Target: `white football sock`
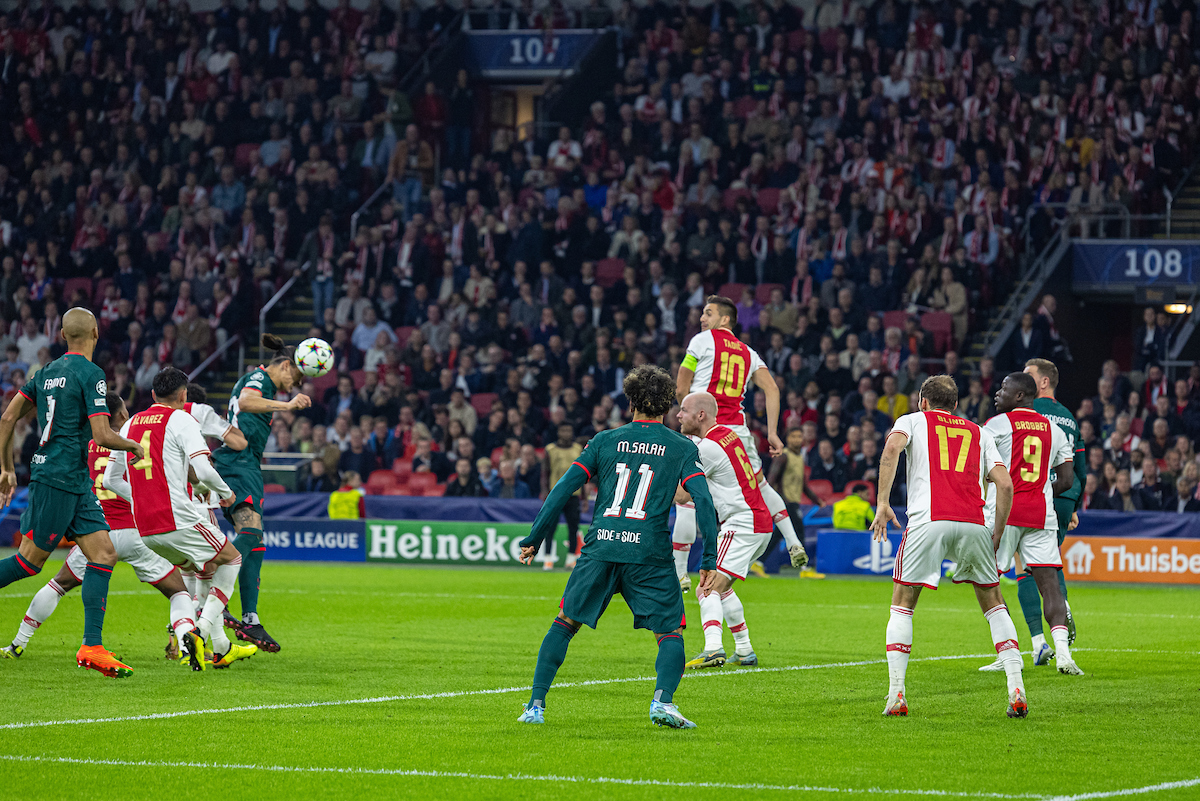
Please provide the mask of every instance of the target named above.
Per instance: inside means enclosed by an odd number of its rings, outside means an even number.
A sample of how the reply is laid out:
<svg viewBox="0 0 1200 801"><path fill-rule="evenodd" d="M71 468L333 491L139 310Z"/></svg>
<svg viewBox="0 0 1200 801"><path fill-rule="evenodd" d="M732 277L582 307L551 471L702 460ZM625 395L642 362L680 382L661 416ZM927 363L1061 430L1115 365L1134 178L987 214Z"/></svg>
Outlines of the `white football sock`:
<svg viewBox="0 0 1200 801"><path fill-rule="evenodd" d="M181 569L180 573L186 589L193 601L193 605L197 605L196 601L198 593L198 582L196 573L193 571Z"/></svg>
<svg viewBox="0 0 1200 801"><path fill-rule="evenodd" d="M196 627L192 597L184 590L173 595L169 598L170 608L170 624L178 640L182 642L184 635L192 631Z"/></svg>
<svg viewBox="0 0 1200 801"><path fill-rule="evenodd" d="M1044 634L1037 634L1032 636L1032 650L1035 655L1040 647L1044 645L1046 641Z"/></svg>
<svg viewBox="0 0 1200 801"><path fill-rule="evenodd" d="M57 582L52 579L37 592L31 601L25 616L20 624L19 631L13 641L14 645L24 648L37 629L56 609L59 599L64 596L65 592Z"/></svg>
<svg viewBox="0 0 1200 801"><path fill-rule="evenodd" d="M744 608L742 603L734 590L730 589L720 597L724 618L733 636L735 643L735 653L743 656L753 652L744 615Z"/></svg>
<svg viewBox="0 0 1200 801"><path fill-rule="evenodd" d="M722 625L723 619L721 599L715 591L699 598L705 641L704 651L714 651L722 649Z"/></svg>
<svg viewBox="0 0 1200 801"><path fill-rule="evenodd" d="M1050 632L1053 640L1056 653L1056 659L1060 661L1073 661L1070 652L1068 637L1068 628L1064 625L1052 626Z"/></svg>
<svg viewBox="0 0 1200 801"><path fill-rule="evenodd" d="M886 655L888 663L889 681L889 696L893 696L898 692L904 692L907 666L909 661L913 636L913 610L892 604L890 608L890 615L886 630Z"/></svg>
<svg viewBox="0 0 1200 801"><path fill-rule="evenodd" d="M1003 660L1009 693L1015 688L1024 691L1022 672L1023 663L1020 654L1015 626L1005 604L1000 604L985 612L985 616L990 626L992 637L998 656Z"/></svg>
<svg viewBox="0 0 1200 801"><path fill-rule="evenodd" d="M764 480L761 472L756 477L762 497L775 524L779 529L789 549L800 543L787 511L785 501L773 487Z"/></svg>
<svg viewBox="0 0 1200 801"><path fill-rule="evenodd" d="M219 656L228 652L231 644L225 632L222 619L224 610L236 584L241 565L240 555L232 561L216 568L212 572L212 586L206 599L199 626L206 641L212 645L214 655Z"/></svg>
<svg viewBox="0 0 1200 801"><path fill-rule="evenodd" d="M213 572L195 572L195 589L193 595L193 600L195 607L197 620L200 617L213 584Z"/></svg>
<svg viewBox="0 0 1200 801"><path fill-rule="evenodd" d="M688 573L688 561L690 554L691 544L673 543L673 553L676 572L678 579L682 580Z"/></svg>

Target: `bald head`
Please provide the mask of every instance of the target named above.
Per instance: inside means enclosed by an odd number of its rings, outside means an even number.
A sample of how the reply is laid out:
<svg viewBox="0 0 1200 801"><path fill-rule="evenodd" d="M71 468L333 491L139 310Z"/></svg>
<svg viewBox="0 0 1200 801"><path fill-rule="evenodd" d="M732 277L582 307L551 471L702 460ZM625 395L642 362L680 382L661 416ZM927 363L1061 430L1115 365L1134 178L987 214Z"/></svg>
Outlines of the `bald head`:
<svg viewBox="0 0 1200 801"><path fill-rule="evenodd" d="M94 342L98 339L98 330L95 316L88 309L77 307L69 310L62 316L62 334L68 345L73 347L75 343Z"/></svg>
<svg viewBox="0 0 1200 801"><path fill-rule="evenodd" d="M682 401L678 417L682 433L692 436L703 436L716 424L717 404L714 396L707 392L697 392L687 395Z"/></svg>

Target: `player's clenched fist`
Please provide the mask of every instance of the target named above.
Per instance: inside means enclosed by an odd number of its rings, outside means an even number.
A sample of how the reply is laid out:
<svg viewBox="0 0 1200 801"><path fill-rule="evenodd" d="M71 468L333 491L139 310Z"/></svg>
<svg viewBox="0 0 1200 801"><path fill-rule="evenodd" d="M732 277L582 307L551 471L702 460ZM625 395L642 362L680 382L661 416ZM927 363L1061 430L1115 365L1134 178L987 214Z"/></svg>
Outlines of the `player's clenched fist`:
<svg viewBox="0 0 1200 801"><path fill-rule="evenodd" d="M305 409L310 407L312 402L308 396L304 394L297 394L289 403L289 408L295 410Z"/></svg>

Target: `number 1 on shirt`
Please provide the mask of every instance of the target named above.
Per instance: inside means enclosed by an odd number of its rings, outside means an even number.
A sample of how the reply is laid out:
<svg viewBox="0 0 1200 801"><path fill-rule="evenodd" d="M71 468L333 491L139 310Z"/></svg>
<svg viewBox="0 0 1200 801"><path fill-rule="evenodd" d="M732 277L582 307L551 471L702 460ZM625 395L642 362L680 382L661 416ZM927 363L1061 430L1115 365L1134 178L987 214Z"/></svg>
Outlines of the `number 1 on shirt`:
<svg viewBox="0 0 1200 801"><path fill-rule="evenodd" d="M645 519L646 515L644 508L653 478L653 472L648 464L642 464L639 469L640 480L634 498L633 503L625 512L625 517L636 520ZM615 468L618 476L617 485L614 491L612 504L602 512L604 517L620 517L622 513L621 505L627 493L632 472L626 463L618 463Z"/></svg>

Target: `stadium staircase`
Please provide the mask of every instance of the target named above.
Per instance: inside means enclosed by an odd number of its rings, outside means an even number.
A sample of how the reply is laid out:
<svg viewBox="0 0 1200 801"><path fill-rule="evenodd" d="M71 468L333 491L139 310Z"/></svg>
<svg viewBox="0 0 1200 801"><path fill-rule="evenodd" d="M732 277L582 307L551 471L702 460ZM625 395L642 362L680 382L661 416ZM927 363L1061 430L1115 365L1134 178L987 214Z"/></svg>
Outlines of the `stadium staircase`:
<svg viewBox="0 0 1200 801"><path fill-rule="evenodd" d="M1165 231L1157 234L1155 238L1188 239L1195 240L1200 238L1200 171L1193 168L1173 199L1169 230L1169 236Z"/></svg>
<svg viewBox="0 0 1200 801"><path fill-rule="evenodd" d="M278 305L268 317L268 331L282 337L288 344L296 345L306 337L312 325L313 315L312 297L305 295L288 298ZM223 371L215 371L207 387L210 397L210 404L220 410L244 371L234 358ZM245 349L246 369L257 364L258 358L257 326L249 326L245 335L247 339Z"/></svg>

